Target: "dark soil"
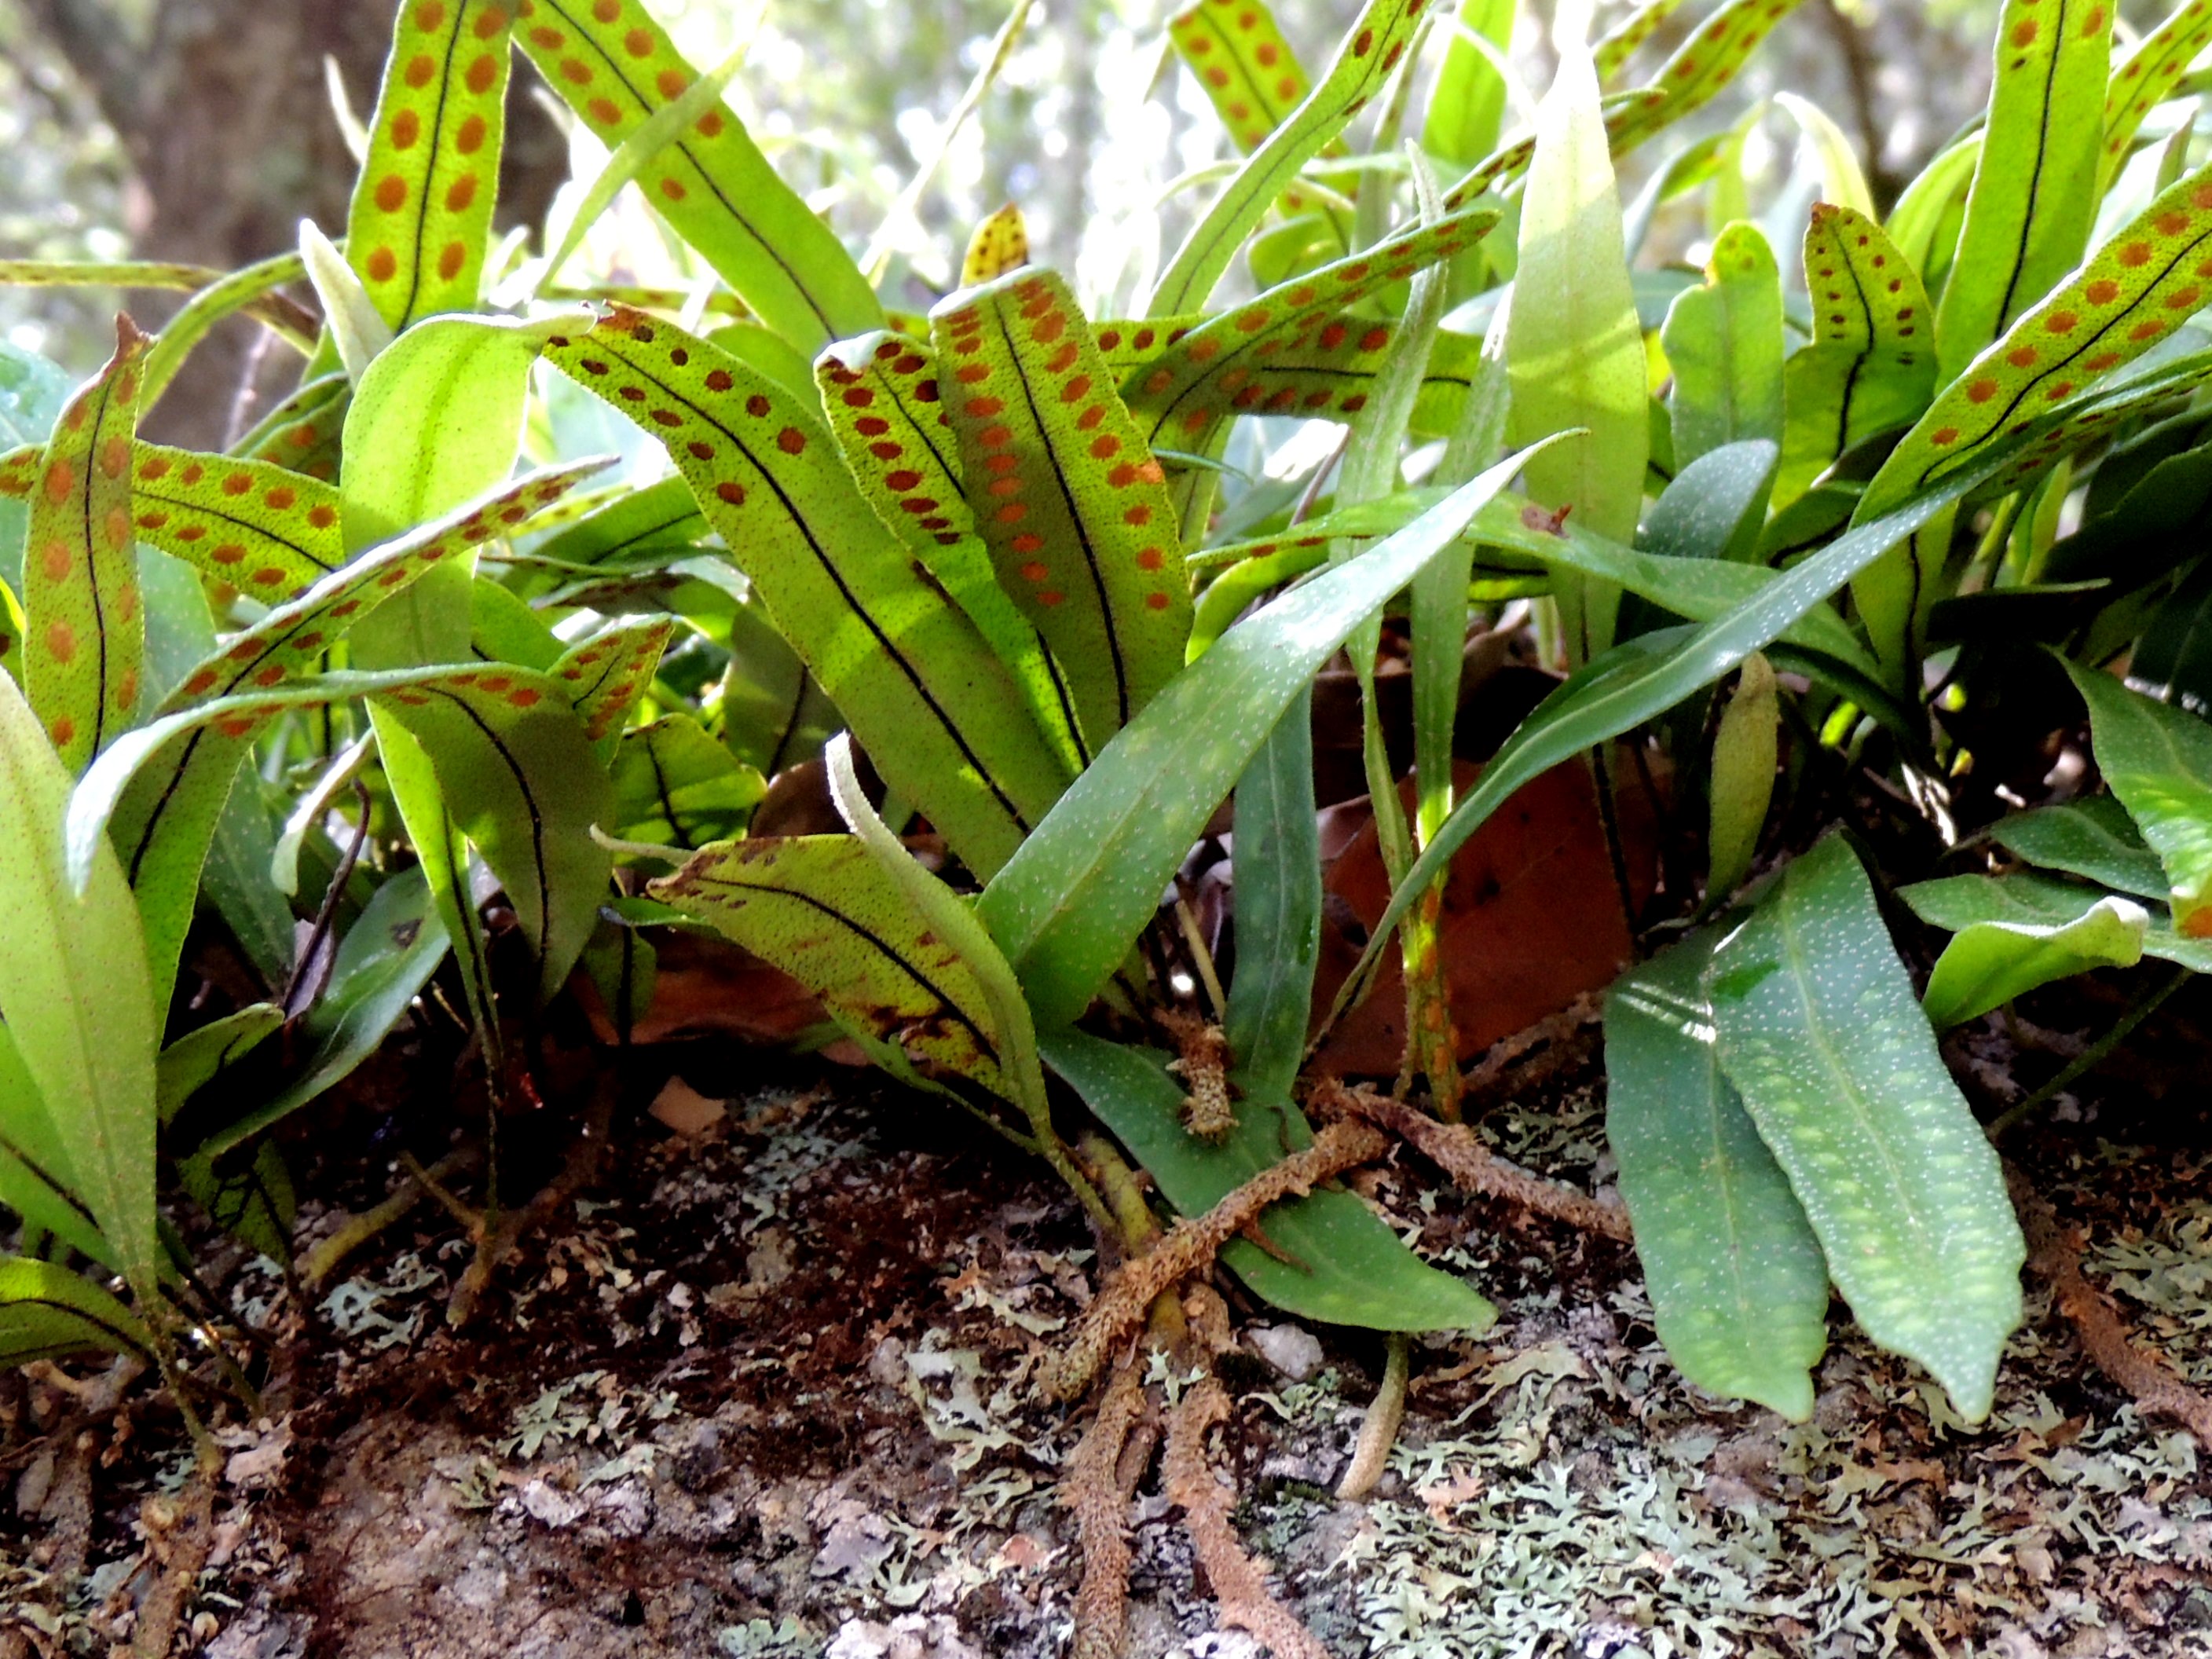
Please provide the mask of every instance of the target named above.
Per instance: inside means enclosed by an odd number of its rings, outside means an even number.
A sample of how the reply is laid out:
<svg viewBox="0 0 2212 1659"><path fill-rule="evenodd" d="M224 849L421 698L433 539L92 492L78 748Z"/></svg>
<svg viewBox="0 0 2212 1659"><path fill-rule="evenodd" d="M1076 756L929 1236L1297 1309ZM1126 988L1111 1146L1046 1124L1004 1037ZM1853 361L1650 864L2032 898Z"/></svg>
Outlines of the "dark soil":
<svg viewBox="0 0 2212 1659"><path fill-rule="evenodd" d="M220 1425L228 1457L174 1651L245 1659L726 1654L746 1659L939 1659L1064 1652L1081 1557L1054 1487L1085 1418L1040 1400L1031 1375L1096 1287L1091 1231L1058 1185L944 1106L841 1068L703 1053L681 1063L730 1115L689 1138L639 1115L619 1121L605 1178L509 1260L471 1328L447 1330L445 1302L470 1253L458 1221L427 1202L362 1250L312 1298L234 1249L210 1279L265 1351L263 1416ZM1471 1275L1503 1311L1492 1332L1417 1344L1410 1413L1378 1496L1361 1505L1331 1496L1382 1366L1376 1339L1281 1325L1225 1279L1242 1343L1224 1371L1241 1399L1227 1446L1245 1539L1332 1653L1347 1656L1990 1653L2009 1656L2212 1653L2212 1480L2185 1432L2138 1415L2033 1292L1989 1424L1967 1430L1922 1376L1858 1340L1839 1310L1814 1421L1799 1426L1687 1390L1658 1350L1631 1252L1449 1190L1407 1153L1355 1181L1437 1263ZM0 1656L106 1652L186 1530L190 1455L179 1421L143 1380L94 1413L48 1381L8 1382L0 1449ZM2129 1074L2069 1101L2025 1150L2039 1181L2092 1242L2086 1264L2139 1333L2212 1386L2212 1218L2201 1072L2172 1069L2200 1039L2172 1023L2152 1032ZM1135 1504L1132 1654L1243 1656L1256 1644L1224 1630L1170 1506L1147 1480ZM1492 1103L1482 1127L1507 1157L1589 1188L1610 1181L1590 1056ZM1956 1056L1968 1079L2053 1069L1989 1024ZM555 1167L568 1131L508 1129L515 1166ZM351 1184L301 1182L372 1203L400 1172L356 1157ZM307 1213L301 1250L338 1218Z"/></svg>

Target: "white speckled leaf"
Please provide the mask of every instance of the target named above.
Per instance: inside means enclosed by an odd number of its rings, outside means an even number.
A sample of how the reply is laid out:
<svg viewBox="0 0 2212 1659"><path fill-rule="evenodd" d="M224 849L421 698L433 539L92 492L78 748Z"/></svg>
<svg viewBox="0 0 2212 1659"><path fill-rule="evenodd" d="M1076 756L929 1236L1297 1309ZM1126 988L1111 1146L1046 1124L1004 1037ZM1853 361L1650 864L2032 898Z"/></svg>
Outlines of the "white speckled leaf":
<svg viewBox="0 0 2212 1659"><path fill-rule="evenodd" d="M1717 1062L1711 1015L1702 982L1715 935L1697 934L1621 976L1606 1005L1607 1128L1662 1343L1688 1380L1717 1394L1750 1399L1802 1422L1814 1408L1810 1369L1825 1346L1829 1279L1820 1246L1789 1183Z"/></svg>
<svg viewBox="0 0 2212 1659"><path fill-rule="evenodd" d="M1969 1422L1987 1415L2002 1344L2021 1320L2020 1270L2026 1251L1996 1157L1939 1056L1933 1032L1888 938L1868 879L1847 842L1832 836L1793 863L1750 919L1717 945L1704 981L1714 1012L1719 1060L1800 1201L1826 1255L1831 1276L1873 1340L1927 1366Z"/></svg>

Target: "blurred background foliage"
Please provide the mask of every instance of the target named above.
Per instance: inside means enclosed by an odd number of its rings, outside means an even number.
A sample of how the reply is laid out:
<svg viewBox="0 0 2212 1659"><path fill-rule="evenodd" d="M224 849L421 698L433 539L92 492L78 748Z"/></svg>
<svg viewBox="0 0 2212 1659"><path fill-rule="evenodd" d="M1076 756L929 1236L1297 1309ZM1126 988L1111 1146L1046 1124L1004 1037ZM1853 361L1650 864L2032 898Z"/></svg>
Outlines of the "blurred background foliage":
<svg viewBox="0 0 2212 1659"><path fill-rule="evenodd" d="M991 51L1009 0L650 0L697 64L712 64L744 37L751 45L732 96L765 148L857 249L883 232L890 252L889 298L919 308L950 284L968 228L1003 200L1022 205L1039 259L1071 271L1094 307L1126 304L1208 191L1169 185L1231 153L1199 88L1165 47L1169 0L1037 0L978 115L961 130L912 221L884 228L885 216ZM392 7L383 0L0 0L0 258L180 259L226 268L293 245L301 216L340 227L353 173L331 87L366 117ZM1742 82L1703 117L1703 131L1734 122L1779 87L1809 95L1856 143L1881 204L1984 97L1993 0L1810 0L1756 58ZM154 325L175 301L165 294L0 289L0 331L82 375L104 358L118 304ZM598 158L527 69L518 65L501 215L507 224L539 225L574 161L588 174ZM155 424L170 438L214 443L246 411L234 405L256 342L242 324L228 352L202 352ZM635 192L586 242L586 264L602 275L652 282L684 276ZM1324 64L1354 0L1275 0L1281 23L1310 67ZM1549 0L1524 0L1511 58L1531 97L1547 80ZM1774 182L1789 175L1797 128L1778 109L1750 131L1746 168ZM1645 259L1701 259L1702 222L1661 218ZM1646 51L1655 61L1709 8L1692 0ZM1664 157L1638 158L1627 190ZM1605 28L1629 9L1617 0L1599 11ZM1432 28L1425 50L1441 52L1448 32Z"/></svg>

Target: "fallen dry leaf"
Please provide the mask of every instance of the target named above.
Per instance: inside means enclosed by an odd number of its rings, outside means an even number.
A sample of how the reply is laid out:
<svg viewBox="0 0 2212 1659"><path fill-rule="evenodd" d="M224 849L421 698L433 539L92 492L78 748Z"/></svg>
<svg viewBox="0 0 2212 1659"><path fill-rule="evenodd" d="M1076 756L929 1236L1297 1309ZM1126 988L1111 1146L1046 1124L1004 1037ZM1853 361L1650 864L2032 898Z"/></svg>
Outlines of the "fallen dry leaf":
<svg viewBox="0 0 2212 1659"><path fill-rule="evenodd" d="M631 1042L642 1045L707 1035L726 1035L747 1042L774 1044L793 1042L828 1021L820 1001L789 975L732 943L689 929L658 928L651 935L659 958L652 1003L631 1030ZM612 1045L618 1037L587 975L579 972L570 980L599 1043Z"/></svg>
<svg viewBox="0 0 2212 1659"><path fill-rule="evenodd" d="M724 1102L704 1096L678 1076L672 1076L656 1096L649 1109L650 1115L678 1134L688 1136L699 1134L726 1117Z"/></svg>
<svg viewBox="0 0 2212 1659"><path fill-rule="evenodd" d="M1442 941L1460 1059L1464 1062L1612 981L1633 951L1589 769L1577 760L1547 771L1516 793L1474 835L1453 860L1444 895ZM1323 842L1344 846L1327 872L1325 917L1315 1004L1316 1019L1325 1012L1388 904L1389 894L1370 811L1364 799L1324 812ZM1404 1052L1406 1009L1401 962L1395 941L1366 1000L1345 1017L1316 1057L1319 1068L1349 1076L1395 1076ZM1650 890L1656 866L1651 808L1632 766L1616 769L1617 811L1632 893L1639 904ZM1455 787L1463 796L1480 770L1463 763L1455 768ZM1411 811L1411 780L1401 790Z"/></svg>

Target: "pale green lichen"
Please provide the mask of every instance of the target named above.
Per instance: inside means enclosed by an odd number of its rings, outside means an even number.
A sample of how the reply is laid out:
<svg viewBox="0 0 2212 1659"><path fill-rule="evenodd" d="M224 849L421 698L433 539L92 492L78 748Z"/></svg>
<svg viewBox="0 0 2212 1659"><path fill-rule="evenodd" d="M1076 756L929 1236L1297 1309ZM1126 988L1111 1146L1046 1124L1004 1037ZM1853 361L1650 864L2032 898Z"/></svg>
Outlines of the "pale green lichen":
<svg viewBox="0 0 2212 1659"><path fill-rule="evenodd" d="M1304 1588L1306 1612L1335 1652L1409 1659L1509 1659L1552 1653L1620 1656L1984 1651L2134 1652L2147 1587L2167 1594L2169 1653L2212 1651L2212 1508L2189 1436L2127 1409L2084 1421L2054 1405L2046 1387L2082 1369L2069 1337L2038 1307L2009 1351L1995 1413L1979 1430L1959 1423L1925 1375L1848 1334L1822 1367L1823 1412L1801 1426L1694 1395L1656 1348L1640 1288L1631 1282L1607 1297L1613 1337L1596 1339L1552 1291L1512 1303L1474 1402L1443 1425L1413 1425L1390 1460L1396 1492L1374 1502ZM2174 1210L2151 1232L2108 1241L2088 1259L2091 1274L2120 1295L2128 1317L2200 1384L2212 1373L2212 1204ZM1350 1409L1330 1376L1263 1397L1292 1444L1339 1442ZM1257 1508L1261 1547L1291 1555L1333 1513L1314 1496L1280 1488ZM1525 1155L1546 1136L1503 1134Z"/></svg>

